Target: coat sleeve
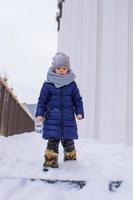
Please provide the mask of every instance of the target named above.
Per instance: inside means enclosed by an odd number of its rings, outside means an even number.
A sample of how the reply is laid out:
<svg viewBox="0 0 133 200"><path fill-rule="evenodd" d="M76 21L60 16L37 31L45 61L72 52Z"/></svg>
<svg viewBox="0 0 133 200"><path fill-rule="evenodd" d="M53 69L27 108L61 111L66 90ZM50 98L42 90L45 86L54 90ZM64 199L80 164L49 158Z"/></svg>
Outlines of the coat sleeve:
<svg viewBox="0 0 133 200"><path fill-rule="evenodd" d="M38 116L42 116L43 118L46 111L47 106L49 98L49 85L46 83L44 83L42 87L40 92L40 96L39 96L37 105L36 112L35 116L37 117Z"/></svg>
<svg viewBox="0 0 133 200"><path fill-rule="evenodd" d="M83 106L82 97L81 98L79 90L76 83L75 81L74 84L72 95L73 102L75 109L76 116L77 114L81 114L83 119L84 117L84 110Z"/></svg>

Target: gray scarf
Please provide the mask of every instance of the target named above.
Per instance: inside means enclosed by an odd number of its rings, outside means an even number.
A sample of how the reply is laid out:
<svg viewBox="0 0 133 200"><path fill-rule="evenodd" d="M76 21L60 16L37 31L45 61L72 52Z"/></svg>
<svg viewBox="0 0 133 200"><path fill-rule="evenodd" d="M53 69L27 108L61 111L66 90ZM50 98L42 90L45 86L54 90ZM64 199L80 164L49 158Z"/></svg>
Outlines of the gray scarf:
<svg viewBox="0 0 133 200"><path fill-rule="evenodd" d="M47 74L47 81L45 82L49 82L54 84L56 88L59 88L69 84L74 81L75 77L75 75L71 69L69 71L66 75L61 75L57 74L53 71L53 67L50 67L50 68Z"/></svg>

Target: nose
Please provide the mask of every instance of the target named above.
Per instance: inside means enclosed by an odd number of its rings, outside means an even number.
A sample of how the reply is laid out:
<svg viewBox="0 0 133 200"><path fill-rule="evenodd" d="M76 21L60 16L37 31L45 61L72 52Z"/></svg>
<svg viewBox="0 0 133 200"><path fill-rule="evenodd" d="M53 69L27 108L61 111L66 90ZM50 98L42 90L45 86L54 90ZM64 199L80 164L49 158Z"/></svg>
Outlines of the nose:
<svg viewBox="0 0 133 200"><path fill-rule="evenodd" d="M65 69L60 69L61 72L65 71L63 70Z"/></svg>

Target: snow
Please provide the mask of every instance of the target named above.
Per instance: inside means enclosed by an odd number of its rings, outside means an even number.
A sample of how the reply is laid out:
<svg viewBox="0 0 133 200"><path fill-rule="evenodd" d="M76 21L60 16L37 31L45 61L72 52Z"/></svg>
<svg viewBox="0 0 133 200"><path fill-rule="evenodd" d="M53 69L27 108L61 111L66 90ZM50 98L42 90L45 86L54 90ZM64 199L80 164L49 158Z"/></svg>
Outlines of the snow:
<svg viewBox="0 0 133 200"><path fill-rule="evenodd" d="M133 147L120 144L102 144L92 140L88 140L80 139L75 142L78 160L70 162L63 162L63 150L60 144L59 165L59 169L52 169L48 172L43 172L42 167L44 150L46 147L46 141L42 139L41 134L34 132L31 133L24 133L24 134L7 137L0 136L0 200L7 200L43 200L47 199L52 200L76 200L96 200L100 199L105 200L133 200L133 194L132 188L133 182ZM80 190L67 184L67 183L50 184L39 181L34 182L16 179L9 179L12 178L37 178L75 180L86 180L87 184ZM110 192L108 189L109 180L123 180L122 185L118 188L116 192Z"/></svg>

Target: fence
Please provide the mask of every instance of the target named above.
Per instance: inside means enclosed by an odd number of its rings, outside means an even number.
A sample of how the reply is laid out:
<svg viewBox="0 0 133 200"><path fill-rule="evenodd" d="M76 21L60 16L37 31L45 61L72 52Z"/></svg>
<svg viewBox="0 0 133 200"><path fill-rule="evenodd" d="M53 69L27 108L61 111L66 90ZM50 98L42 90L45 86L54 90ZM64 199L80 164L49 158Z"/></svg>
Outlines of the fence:
<svg viewBox="0 0 133 200"><path fill-rule="evenodd" d="M19 102L11 90L4 81L0 78L0 135L8 136L25 132L30 132L34 130L34 122L33 118L30 114Z"/></svg>

